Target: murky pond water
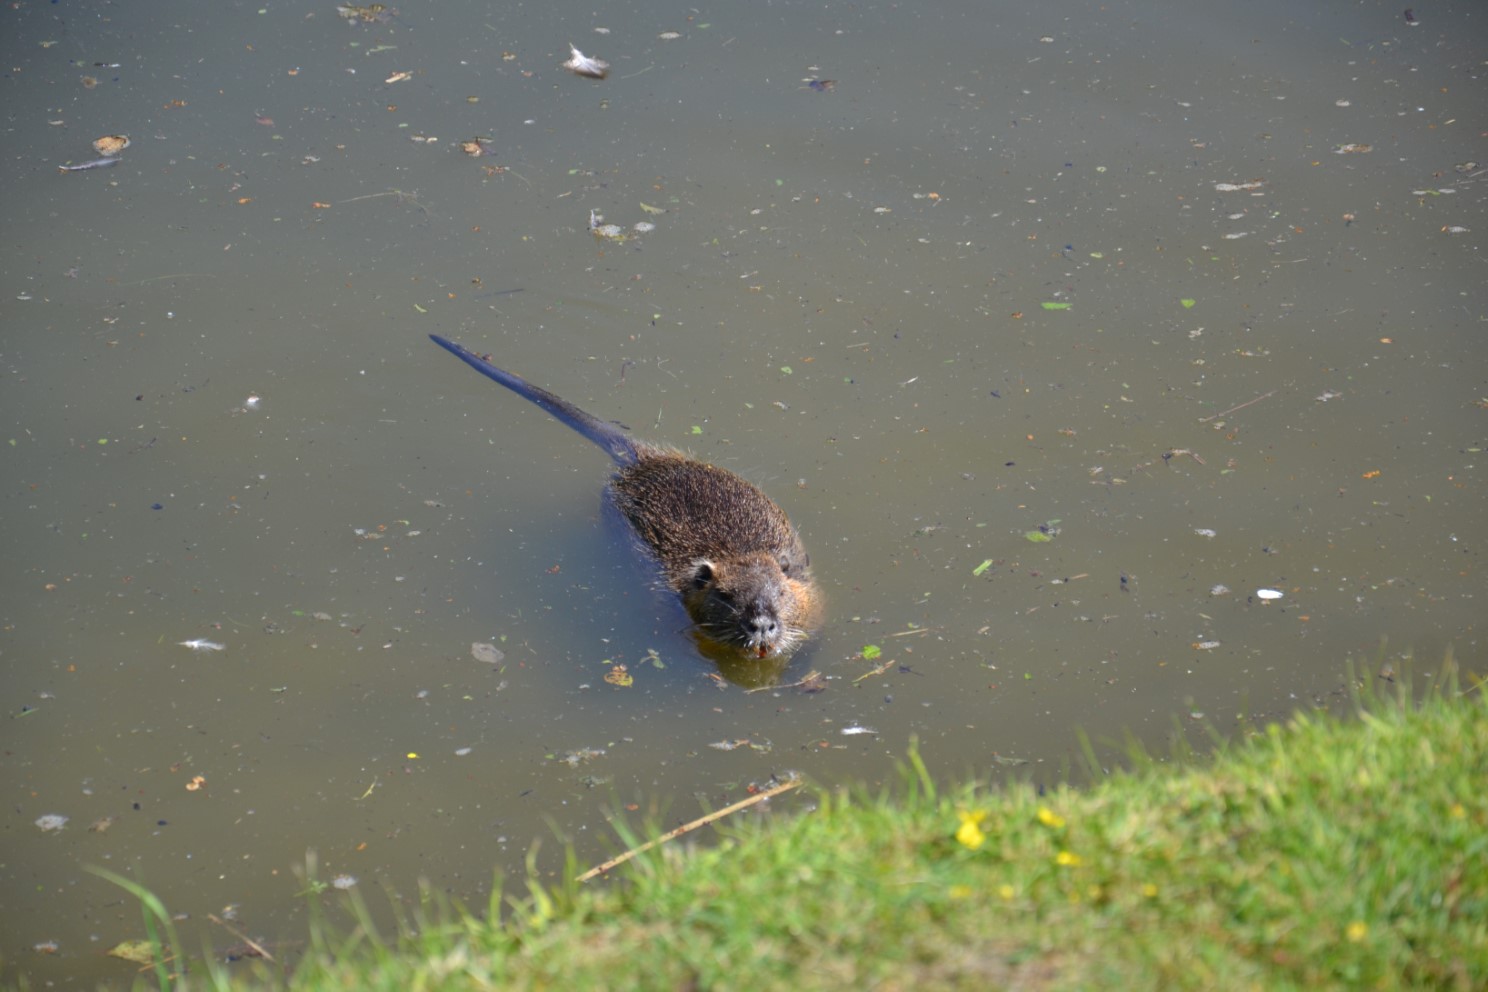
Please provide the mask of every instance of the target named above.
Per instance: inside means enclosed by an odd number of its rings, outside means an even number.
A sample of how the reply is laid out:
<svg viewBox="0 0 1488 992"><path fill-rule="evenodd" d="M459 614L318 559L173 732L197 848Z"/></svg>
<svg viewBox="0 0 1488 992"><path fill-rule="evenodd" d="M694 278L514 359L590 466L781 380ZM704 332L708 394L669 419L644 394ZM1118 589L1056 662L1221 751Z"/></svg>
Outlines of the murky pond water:
<svg viewBox="0 0 1488 992"><path fill-rule="evenodd" d="M1057 781L1085 733L1114 761L1126 733L1165 754L1176 727L1222 730L1337 699L1348 661L1432 669L1445 651L1483 669L1484 218L1482 11L1470 3L1432 5L1412 27L1395 7L1271 2L1181 13L1157 4L625 7L404 2L391 22L344 26L332 5L29 5L9 10L3 276L6 471L4 639L4 979L89 985L133 974L103 952L139 932L137 907L85 865L137 876L215 944L234 943L208 913L273 942L303 930L300 864L409 893L420 877L475 905L541 841L538 866L555 872L566 842L588 863L616 848L611 816L675 825L791 771L825 784L887 781L914 739L943 776ZM740 472L777 498L801 528L830 609L822 634L781 672L720 669L696 655L679 607L654 589L599 500L607 459L587 442L428 343L428 332L455 338L603 417ZM114 132L132 137L118 165L59 174ZM603 82L566 74L567 41L613 64ZM590 233L590 214L656 230L614 241ZM470 158L457 145L480 135L494 154ZM818 671L824 691L787 688Z"/></svg>

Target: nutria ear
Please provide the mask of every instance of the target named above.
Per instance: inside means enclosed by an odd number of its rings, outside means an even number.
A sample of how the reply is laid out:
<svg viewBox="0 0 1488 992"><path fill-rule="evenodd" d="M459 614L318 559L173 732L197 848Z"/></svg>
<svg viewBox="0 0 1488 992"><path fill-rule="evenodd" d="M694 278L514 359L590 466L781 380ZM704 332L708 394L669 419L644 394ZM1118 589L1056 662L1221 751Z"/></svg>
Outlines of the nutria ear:
<svg viewBox="0 0 1488 992"><path fill-rule="evenodd" d="M706 559L700 559L694 563L692 581L692 588L699 590L705 589L715 581L716 573L714 564Z"/></svg>

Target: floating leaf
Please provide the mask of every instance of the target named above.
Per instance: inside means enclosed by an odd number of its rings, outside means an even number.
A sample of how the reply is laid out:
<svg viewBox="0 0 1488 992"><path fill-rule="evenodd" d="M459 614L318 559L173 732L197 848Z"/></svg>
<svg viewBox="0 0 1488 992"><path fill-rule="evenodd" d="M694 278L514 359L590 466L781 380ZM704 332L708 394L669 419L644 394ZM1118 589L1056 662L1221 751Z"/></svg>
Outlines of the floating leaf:
<svg viewBox="0 0 1488 992"><path fill-rule="evenodd" d="M1181 305L1186 309L1193 308L1196 304L1196 300L1192 298L1184 298L1180 300Z"/></svg>
<svg viewBox="0 0 1488 992"><path fill-rule="evenodd" d="M1049 534L1039 530L1033 530L1025 533L1024 536L1029 542L1039 543L1052 541L1053 537Z"/></svg>
<svg viewBox="0 0 1488 992"><path fill-rule="evenodd" d="M127 940L119 943L107 951L108 955L144 965L151 965L154 960L154 948L150 941L142 940Z"/></svg>
<svg viewBox="0 0 1488 992"><path fill-rule="evenodd" d="M1069 302L1049 301L1044 301L1041 305L1043 309L1052 311L1057 310L1067 310L1073 305Z"/></svg>
<svg viewBox="0 0 1488 992"><path fill-rule="evenodd" d="M626 666L617 664L610 669L603 678L607 683L621 687L630 687L634 681L633 677L628 672Z"/></svg>
<svg viewBox="0 0 1488 992"><path fill-rule="evenodd" d="M973 570L973 576L981 576L993 563L993 559L986 559Z"/></svg>
<svg viewBox="0 0 1488 992"><path fill-rule="evenodd" d="M868 645L863 647L861 654L865 660L873 661L880 657L882 652L880 647L876 645Z"/></svg>

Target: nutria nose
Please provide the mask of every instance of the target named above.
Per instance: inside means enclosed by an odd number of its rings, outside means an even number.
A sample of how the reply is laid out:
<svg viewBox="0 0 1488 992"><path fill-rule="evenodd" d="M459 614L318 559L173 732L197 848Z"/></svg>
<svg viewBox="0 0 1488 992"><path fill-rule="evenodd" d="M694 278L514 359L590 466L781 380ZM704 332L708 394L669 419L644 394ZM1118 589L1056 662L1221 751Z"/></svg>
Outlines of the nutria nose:
<svg viewBox="0 0 1488 992"><path fill-rule="evenodd" d="M753 634L755 640L770 642L774 640L779 630L779 623L774 611L769 608L768 604L762 601L757 601L754 605L747 620L747 627Z"/></svg>

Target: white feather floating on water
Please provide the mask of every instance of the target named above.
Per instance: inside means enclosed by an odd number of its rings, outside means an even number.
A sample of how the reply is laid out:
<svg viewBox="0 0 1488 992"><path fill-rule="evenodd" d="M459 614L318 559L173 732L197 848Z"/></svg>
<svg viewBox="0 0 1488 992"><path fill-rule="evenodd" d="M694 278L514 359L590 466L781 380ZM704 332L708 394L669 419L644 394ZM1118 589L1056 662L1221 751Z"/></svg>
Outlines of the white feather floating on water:
<svg viewBox="0 0 1488 992"><path fill-rule="evenodd" d="M570 43L571 58L560 66L574 73L574 74L596 79L604 79L608 75L610 64L600 59L587 56Z"/></svg>

